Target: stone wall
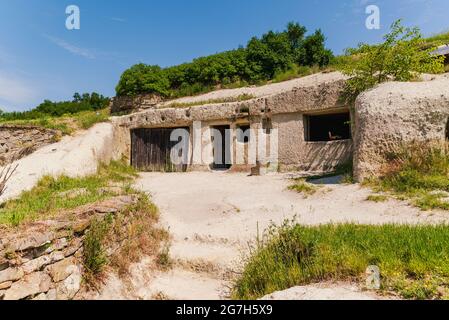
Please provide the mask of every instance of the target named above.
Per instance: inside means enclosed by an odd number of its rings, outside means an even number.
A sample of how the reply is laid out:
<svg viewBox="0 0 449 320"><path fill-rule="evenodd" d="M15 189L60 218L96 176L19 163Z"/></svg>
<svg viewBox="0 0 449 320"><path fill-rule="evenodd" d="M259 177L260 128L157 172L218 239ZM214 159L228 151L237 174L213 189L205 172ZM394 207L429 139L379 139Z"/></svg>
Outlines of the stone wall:
<svg viewBox="0 0 449 320"><path fill-rule="evenodd" d="M135 97L124 96L118 97L113 98L110 105L112 114L125 114L138 111L144 110L155 106L163 101L163 100L160 96L151 94L145 95L139 95Z"/></svg>
<svg viewBox="0 0 449 320"><path fill-rule="evenodd" d="M254 99L239 102L213 103L183 108L168 107L164 104L160 104L152 108L124 116L114 117L112 121L114 128L114 143L116 150L129 157L131 150L131 130L139 128L187 127L193 132L193 122L200 121L204 130L215 125L229 125L231 129L242 123L250 125L252 129L262 128L264 120L271 119L274 128L279 129L279 152L281 168L288 170L329 170L351 158L352 145L351 141L333 143L313 144L304 142L303 114L322 112L337 112L348 109L340 97L345 85L345 78L337 73L331 73L312 76L294 80L294 84L283 83L254 88L247 88L248 92L254 95ZM207 160L203 165L192 165L188 170L208 170L209 164ZM211 142L209 138L201 142L209 155L207 149ZM233 170L247 170L248 166L239 166L234 165ZM217 98L211 93L203 96L210 99ZM192 97L197 102L201 102L201 97Z"/></svg>
<svg viewBox="0 0 449 320"><path fill-rule="evenodd" d="M0 229L0 300L19 300L23 299L44 300L75 300L82 287L83 271L83 241L93 219L102 219L105 215L119 212L129 205L136 203L138 197L132 196L119 196L94 205L85 206L74 210L56 219L32 223L13 229ZM114 251L106 250L110 255Z"/></svg>
<svg viewBox="0 0 449 320"><path fill-rule="evenodd" d="M22 126L2 125L0 128L0 166L8 164L23 157L32 153L42 147L48 145L57 141L61 136L59 132L55 130L52 130L39 127L27 126Z"/></svg>
<svg viewBox="0 0 449 320"><path fill-rule="evenodd" d="M354 173L357 180L361 181L367 178L379 175L387 161L385 156L412 141L442 140L446 139L449 116L449 75L435 77L430 81L401 83L397 82L386 83L360 95L356 101L355 116L355 125L356 129L354 140L355 147L354 162Z"/></svg>

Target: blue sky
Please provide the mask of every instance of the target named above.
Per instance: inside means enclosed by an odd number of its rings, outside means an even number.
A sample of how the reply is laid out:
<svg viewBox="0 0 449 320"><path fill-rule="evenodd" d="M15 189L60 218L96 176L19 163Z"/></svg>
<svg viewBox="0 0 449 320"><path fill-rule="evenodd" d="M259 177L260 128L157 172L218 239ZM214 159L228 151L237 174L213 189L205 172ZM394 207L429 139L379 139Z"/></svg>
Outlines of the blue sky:
<svg viewBox="0 0 449 320"><path fill-rule="evenodd" d="M402 17L406 25L418 25L426 36L449 30L449 1L442 0L226 0L51 0L0 0L0 107L8 111L30 109L45 99L55 100L70 99L74 92L88 92L95 91L113 97L115 87L122 72L131 65L140 62L167 66L189 61L196 57L235 48L246 43L254 35L258 36L271 29L282 30L289 21L296 21L304 25L311 31L320 27L328 37L327 45L338 54L345 48L356 45L360 42L378 42L394 20ZM365 28L365 7L370 4L377 4L381 11L381 30L369 30ZM81 29L69 31L65 27L66 7L72 4L79 6L81 13Z"/></svg>

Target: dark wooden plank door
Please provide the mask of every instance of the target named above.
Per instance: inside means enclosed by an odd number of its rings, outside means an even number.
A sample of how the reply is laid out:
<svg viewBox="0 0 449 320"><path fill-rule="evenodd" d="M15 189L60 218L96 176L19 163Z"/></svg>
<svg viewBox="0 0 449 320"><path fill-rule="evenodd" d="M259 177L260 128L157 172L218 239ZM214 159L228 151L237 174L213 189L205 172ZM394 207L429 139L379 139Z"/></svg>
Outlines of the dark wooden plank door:
<svg viewBox="0 0 449 320"><path fill-rule="evenodd" d="M159 172L183 172L187 170L187 165L186 161L182 164L178 165L173 164L171 160L171 150L180 141L170 141L171 134L176 128L167 128L147 129L136 129L131 131L131 165L140 171ZM189 143L187 142L181 154L187 161ZM178 128L181 129L185 129L188 133L189 128Z"/></svg>

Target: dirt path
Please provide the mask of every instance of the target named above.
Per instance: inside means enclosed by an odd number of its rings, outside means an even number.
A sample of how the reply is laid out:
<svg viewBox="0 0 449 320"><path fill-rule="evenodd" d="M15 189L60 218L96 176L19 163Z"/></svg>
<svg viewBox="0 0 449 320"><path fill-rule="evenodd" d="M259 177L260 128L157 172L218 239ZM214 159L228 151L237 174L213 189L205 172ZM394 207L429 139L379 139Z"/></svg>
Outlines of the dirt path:
<svg viewBox="0 0 449 320"><path fill-rule="evenodd" d="M138 265L133 272L138 278L133 281L136 288L137 298L150 299L160 296L175 299L222 299L228 296L231 276L240 268L242 254L247 250L247 243L272 223L280 224L286 219L296 218L299 223L312 225L333 222L353 222L370 224L393 223L435 223L449 220L449 215L442 212L423 212L404 203L392 200L384 203L373 203L365 200L371 191L356 185L324 185L322 191L308 198L287 189L289 182L285 175L271 175L259 177L249 177L244 174L212 173L197 173L175 174L143 173L136 183L137 187L150 193L161 211L162 224L169 229L173 239L170 253L175 262L173 270L142 278L143 265ZM336 299L342 289L350 292L350 298L368 299L374 297L361 292L354 291L353 286L344 287L340 286L340 290L331 290L333 285L310 286L313 298L329 298L334 291ZM303 296L296 290L293 296Z"/></svg>

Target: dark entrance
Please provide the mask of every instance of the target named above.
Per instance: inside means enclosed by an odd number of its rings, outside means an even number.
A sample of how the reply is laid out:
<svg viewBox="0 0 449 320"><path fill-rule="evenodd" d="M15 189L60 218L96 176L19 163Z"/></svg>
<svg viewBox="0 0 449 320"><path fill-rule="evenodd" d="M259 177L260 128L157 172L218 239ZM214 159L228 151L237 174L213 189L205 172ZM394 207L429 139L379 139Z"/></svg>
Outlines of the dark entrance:
<svg viewBox="0 0 449 320"><path fill-rule="evenodd" d="M131 165L140 171L159 172L186 172L189 149L189 140L188 138L189 128L158 128L156 129L136 129L131 131ZM181 146L175 155L182 160L180 164L173 164L171 156L172 151L175 146ZM177 129L183 129L183 137L178 137L178 141L171 141L171 133ZM179 144L182 140L182 145Z"/></svg>
<svg viewBox="0 0 449 320"><path fill-rule="evenodd" d="M449 117L446 124L446 130L445 132L446 140L449 140Z"/></svg>
<svg viewBox="0 0 449 320"><path fill-rule="evenodd" d="M225 170L231 168L231 155L230 144L231 138L229 125L225 125L223 126L217 126L211 127L212 131L211 137L213 145L213 155L214 161L212 165L212 169L219 170Z"/></svg>
<svg viewBox="0 0 449 320"><path fill-rule="evenodd" d="M308 115L304 116L305 140L313 142L330 141L351 139L350 116L349 111L344 113L329 114L319 115Z"/></svg>

